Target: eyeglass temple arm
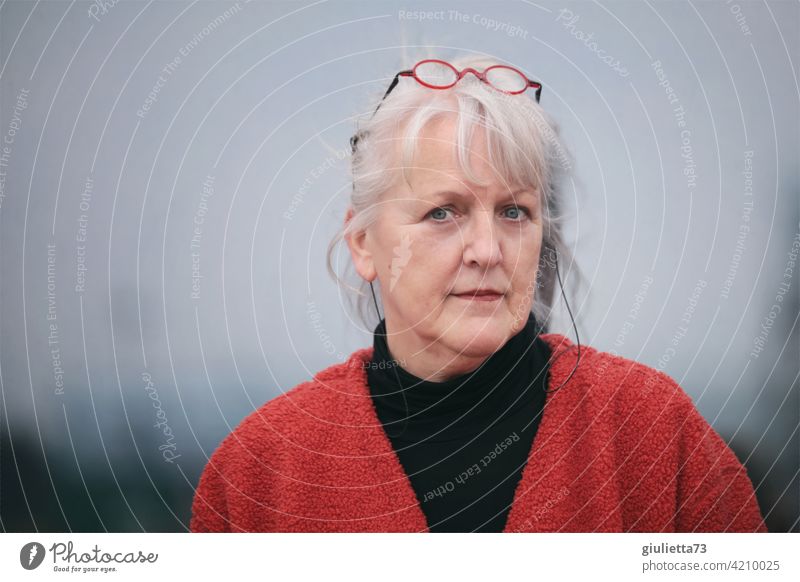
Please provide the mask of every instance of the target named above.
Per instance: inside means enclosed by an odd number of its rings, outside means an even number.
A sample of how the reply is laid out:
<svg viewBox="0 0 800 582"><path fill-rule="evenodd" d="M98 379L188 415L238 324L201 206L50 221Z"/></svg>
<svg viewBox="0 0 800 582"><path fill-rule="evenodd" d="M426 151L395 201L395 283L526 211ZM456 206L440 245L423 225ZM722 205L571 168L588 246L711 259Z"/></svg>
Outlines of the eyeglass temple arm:
<svg viewBox="0 0 800 582"><path fill-rule="evenodd" d="M542 90L542 84L536 81L528 80L528 86L533 87L535 90L535 96L537 103L540 101L540 98Z"/></svg>
<svg viewBox="0 0 800 582"><path fill-rule="evenodd" d="M534 95L536 95L536 102L538 103L542 95L542 84L538 81L531 81L529 78L528 82L528 86L535 89Z"/></svg>
<svg viewBox="0 0 800 582"><path fill-rule="evenodd" d="M396 74L387 90L381 100L381 103L396 86L399 81L400 76L409 76L413 75L413 70L404 70L406 71L401 71ZM380 106L379 102L378 109Z"/></svg>
<svg viewBox="0 0 800 582"><path fill-rule="evenodd" d="M405 70L399 72L396 74L387 90L384 94L372 115L373 117L380 107L382 103L391 91L395 88L398 83L401 76L413 76L413 70ZM359 138L357 133L356 135L352 136L350 140L351 147L354 154L356 146Z"/></svg>

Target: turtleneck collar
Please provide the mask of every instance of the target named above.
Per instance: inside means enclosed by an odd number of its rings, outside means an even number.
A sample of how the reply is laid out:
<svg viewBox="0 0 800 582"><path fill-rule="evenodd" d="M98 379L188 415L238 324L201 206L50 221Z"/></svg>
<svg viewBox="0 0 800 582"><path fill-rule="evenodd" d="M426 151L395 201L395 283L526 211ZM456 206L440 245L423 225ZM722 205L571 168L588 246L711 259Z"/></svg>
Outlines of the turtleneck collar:
<svg viewBox="0 0 800 582"><path fill-rule="evenodd" d="M397 364L389 351L385 336L386 328L385 320L381 320L374 332L374 348L372 360L367 367L367 378L374 404L379 417L390 437L413 442L429 439L435 441L449 440L479 433L543 394L547 383L547 367L550 354L547 345L539 336L538 325L532 313L524 327L473 371L441 382L422 380Z"/></svg>

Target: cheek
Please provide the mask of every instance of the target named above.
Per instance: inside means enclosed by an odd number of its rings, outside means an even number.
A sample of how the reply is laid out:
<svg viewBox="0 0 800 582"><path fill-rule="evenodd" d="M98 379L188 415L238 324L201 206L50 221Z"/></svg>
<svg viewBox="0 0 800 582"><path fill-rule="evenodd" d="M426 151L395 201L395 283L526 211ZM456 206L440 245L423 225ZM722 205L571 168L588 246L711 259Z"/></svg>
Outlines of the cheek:
<svg viewBox="0 0 800 582"><path fill-rule="evenodd" d="M448 236L434 236L427 234L418 234L410 234L410 248L408 266L418 272L421 279L429 280L432 284L443 279L454 277L461 265L463 249L460 238Z"/></svg>
<svg viewBox="0 0 800 582"><path fill-rule="evenodd" d="M513 291L511 302L514 303L516 308L521 310L525 308L525 304L534 300L539 266L539 245L535 242L530 244L518 256L513 258L512 262L509 266L509 272L512 273L512 282L511 286Z"/></svg>
<svg viewBox="0 0 800 582"><path fill-rule="evenodd" d="M453 268L453 262L447 258L446 254L440 247L434 252L427 250L433 247L425 247L421 245L419 251L412 256L403 275L406 279L407 285L413 292L420 305L431 306L441 301L443 297L450 289L458 271L458 262Z"/></svg>
<svg viewBox="0 0 800 582"><path fill-rule="evenodd" d="M511 241L504 251L504 256L507 272L513 277L514 281L525 280L525 284L534 277L538 267L541 242L539 238L526 237L522 240Z"/></svg>

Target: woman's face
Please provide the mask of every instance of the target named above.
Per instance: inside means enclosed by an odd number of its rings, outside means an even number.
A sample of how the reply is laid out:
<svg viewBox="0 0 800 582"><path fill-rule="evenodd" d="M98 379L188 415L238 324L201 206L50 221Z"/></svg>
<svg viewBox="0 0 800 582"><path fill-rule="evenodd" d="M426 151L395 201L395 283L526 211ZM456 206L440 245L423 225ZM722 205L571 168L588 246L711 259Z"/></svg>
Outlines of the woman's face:
<svg viewBox="0 0 800 582"><path fill-rule="evenodd" d="M490 167L484 129L476 129L469 154L471 166L479 177L490 182L486 187L472 184L461 171L453 149L455 117L447 116L430 123L422 133L409 177L410 186L401 179L380 200L377 221L360 234L347 239L359 274L368 281L379 278L390 349L396 358L399 352L414 357L422 350L434 355L443 367L457 373L460 361L468 371L498 349L525 325L531 308L542 238L542 228L538 191L507 183Z"/></svg>

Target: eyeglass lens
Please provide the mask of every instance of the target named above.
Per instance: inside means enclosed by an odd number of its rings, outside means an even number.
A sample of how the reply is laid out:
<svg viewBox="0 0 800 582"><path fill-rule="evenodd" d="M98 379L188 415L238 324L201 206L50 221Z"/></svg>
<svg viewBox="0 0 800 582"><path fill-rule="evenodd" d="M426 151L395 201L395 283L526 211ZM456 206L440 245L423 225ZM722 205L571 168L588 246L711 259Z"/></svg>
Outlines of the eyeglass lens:
<svg viewBox="0 0 800 582"><path fill-rule="evenodd" d="M500 66L491 68L485 72L486 81L495 87L504 91L513 92L519 92L524 90L528 85L527 79L518 72L510 68Z"/></svg>
<svg viewBox="0 0 800 582"><path fill-rule="evenodd" d="M457 74L454 69L441 63L433 62L425 62L419 64L414 70L417 76L417 78L430 85L437 87L448 87L454 84L457 78Z"/></svg>

